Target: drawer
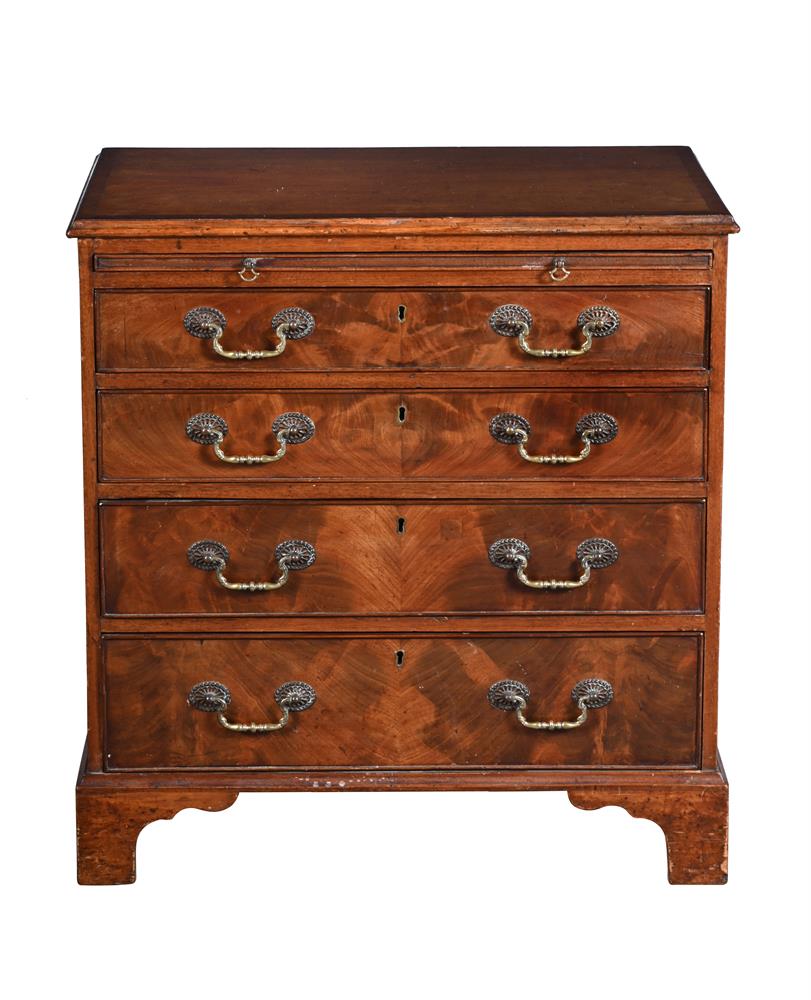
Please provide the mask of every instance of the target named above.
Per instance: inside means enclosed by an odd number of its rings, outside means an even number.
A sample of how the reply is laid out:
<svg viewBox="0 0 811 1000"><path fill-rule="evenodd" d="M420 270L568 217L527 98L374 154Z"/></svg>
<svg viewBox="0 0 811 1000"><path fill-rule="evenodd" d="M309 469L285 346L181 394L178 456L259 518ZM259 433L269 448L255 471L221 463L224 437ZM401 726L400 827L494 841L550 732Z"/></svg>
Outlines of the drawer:
<svg viewBox="0 0 811 1000"><path fill-rule="evenodd" d="M106 761L108 769L217 768L317 768L547 766L674 767L695 765L702 637L691 634L628 635L392 638L108 638L104 643L106 710ZM576 684L591 677L609 682L611 703L589 711L583 725L569 730L533 730L523 727L514 711L495 709L487 698L491 685L506 679L522 682L528 690L526 720L574 721L579 715L571 694ZM187 700L194 685L207 680L224 685L230 695L225 719L235 723L275 723L282 717L274 692L289 681L304 682L313 688L317 700L307 709L290 712L286 727L262 734L225 730L214 713L192 709Z"/></svg>
<svg viewBox="0 0 811 1000"><path fill-rule="evenodd" d="M439 394L288 391L272 392L101 393L99 409L100 475L103 481L140 480L362 480L416 478L463 480L516 479L543 481L564 478L611 480L697 480L704 476L705 392L697 391L472 392L447 390ZM523 450L531 457L584 458L574 463L529 461L518 452L523 433L528 437ZM252 464L232 461L253 456ZM256 461L262 455L274 461Z"/></svg>
<svg viewBox="0 0 811 1000"><path fill-rule="evenodd" d="M412 370L682 370L706 368L709 294L707 287L592 287L560 289L528 287L475 289L393 290L292 288L274 291L205 289L172 291L104 290L96 291L96 347L98 368L103 371L175 370L194 371L377 371L390 368ZM584 338L577 319L591 307L609 307L620 317L615 333L593 336L591 349L580 357L538 358L521 350L518 337L498 334L489 321L499 307L513 304L527 310L531 326L526 345L532 349L580 350ZM212 339L188 334L183 318L200 307L219 310L225 320L220 346L227 351L268 351L278 342L273 320L289 308L303 309L313 318L314 328L300 339L288 339L283 352L276 357L245 360L222 357L215 352ZM212 327L194 327L198 333L212 333Z"/></svg>
<svg viewBox="0 0 811 1000"><path fill-rule="evenodd" d="M704 501L666 502L385 503L114 501L101 504L102 594L105 614L129 616L247 616L590 612L697 612L703 607ZM517 574L523 557L527 580L582 581L588 563L590 578L577 587L538 589L521 582ZM273 590L231 590L225 583L278 583L284 575L280 561L292 564L285 583ZM300 539L308 546L277 547ZM589 543L590 539L606 539L610 545ZM619 558L610 562L615 546Z"/></svg>

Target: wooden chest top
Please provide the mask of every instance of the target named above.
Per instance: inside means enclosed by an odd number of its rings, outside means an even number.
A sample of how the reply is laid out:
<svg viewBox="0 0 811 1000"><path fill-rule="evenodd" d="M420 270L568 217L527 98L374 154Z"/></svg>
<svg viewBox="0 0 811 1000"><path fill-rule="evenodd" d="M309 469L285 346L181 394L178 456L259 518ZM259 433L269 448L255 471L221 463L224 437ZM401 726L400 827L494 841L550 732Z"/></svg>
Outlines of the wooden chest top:
<svg viewBox="0 0 811 1000"><path fill-rule="evenodd" d="M730 233L738 228L689 147L450 147L446 148L308 149L228 149L110 148L99 154L68 231L69 236L256 235L316 229L321 233L349 233L358 231L457 232Z"/></svg>

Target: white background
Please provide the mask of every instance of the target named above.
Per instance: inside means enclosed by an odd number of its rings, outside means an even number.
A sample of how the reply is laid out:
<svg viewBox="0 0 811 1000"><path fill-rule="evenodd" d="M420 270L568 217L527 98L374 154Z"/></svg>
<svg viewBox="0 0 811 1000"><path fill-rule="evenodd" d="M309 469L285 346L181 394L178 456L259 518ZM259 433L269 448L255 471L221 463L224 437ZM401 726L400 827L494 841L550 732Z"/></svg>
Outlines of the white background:
<svg viewBox="0 0 811 1000"><path fill-rule="evenodd" d="M6 909L4 982L9 996L178 996L483 997L550 994L641 998L806 995L808 926L808 508L809 160L806 4L574 2L422 3L154 3L15 4L6 15L2 90L8 109L2 211L5 513L2 526L4 609L2 904ZM720 741L732 785L730 881L726 887L668 887L662 832L618 809L575 811L562 794L246 795L222 814L189 811L147 828L138 842L139 880L133 887L79 888L74 881L72 788L84 735L84 691L78 298L74 247L63 234L93 157L103 145L460 145L690 144L744 231L731 239Z"/></svg>

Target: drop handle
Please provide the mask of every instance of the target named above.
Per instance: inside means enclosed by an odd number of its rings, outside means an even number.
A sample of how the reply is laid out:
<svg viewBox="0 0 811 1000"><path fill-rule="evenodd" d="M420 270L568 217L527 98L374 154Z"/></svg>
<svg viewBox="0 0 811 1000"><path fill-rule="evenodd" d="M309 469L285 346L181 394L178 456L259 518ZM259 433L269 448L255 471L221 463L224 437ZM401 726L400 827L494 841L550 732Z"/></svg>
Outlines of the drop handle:
<svg viewBox="0 0 811 1000"><path fill-rule="evenodd" d="M226 455L222 449L222 444L229 431L229 426L224 418L213 412L201 412L190 417L185 426L185 431L188 438L195 443L212 447L217 458L224 463L245 465L266 464L278 461L286 455L288 445L298 445L308 442L315 434L315 424L311 418L301 412L287 412L280 415L274 420L271 429L278 443L278 449L271 454L255 455Z"/></svg>
<svg viewBox="0 0 811 1000"><path fill-rule="evenodd" d="M520 349L525 353L534 357L559 359L583 356L592 349L594 338L603 338L615 334L620 325L620 316L615 310L606 306L592 306L581 311L577 318L577 324L582 340L579 348L532 348L528 342L528 337L533 324L533 314L525 307L517 304L506 304L498 307L491 315L489 322L494 332L503 337L517 338Z"/></svg>
<svg viewBox="0 0 811 1000"><path fill-rule="evenodd" d="M289 540L279 543L276 547L274 555L279 568L279 575L275 580L264 582L231 582L223 574L230 557L227 547L221 542L204 538L194 543L187 549L187 558L190 565L199 570L215 573L218 584L231 591L265 592L280 589L288 582L290 572L306 569L314 563L316 558L316 550L310 543L302 540Z"/></svg>
<svg viewBox="0 0 811 1000"><path fill-rule="evenodd" d="M586 678L576 683L571 692L571 697L578 709L579 714L575 720L555 721L529 721L525 714L530 696L530 689L520 681L507 679L493 683L488 692L488 700L492 707L507 712L514 711L522 726L533 730L554 731L569 730L581 727L586 721L590 710L606 707L613 700L614 694L612 686L608 681L598 678Z"/></svg>
<svg viewBox="0 0 811 1000"><path fill-rule="evenodd" d="M619 430L618 424L613 416L600 412L589 413L580 418L575 426L575 432L581 438L582 446L577 455L532 455L527 452L526 445L532 432L531 424L524 416L514 413L504 412L498 414L491 419L489 425L490 434L497 442L507 445L516 445L519 455L527 462L546 465L573 464L583 461L591 454L592 446L606 444L615 438Z"/></svg>
<svg viewBox="0 0 811 1000"><path fill-rule="evenodd" d="M577 579L571 580L546 579L534 580L527 576L526 571L531 553L530 547L525 541L515 538L500 538L490 545L488 552L491 563L501 569L510 570L514 569L520 582L530 588L544 590L566 590L579 588L588 583L591 577L592 570L605 568L615 563L619 557L619 550L613 542L605 538L595 537L584 540L577 546L576 557L581 567L581 574Z"/></svg>
<svg viewBox="0 0 811 1000"><path fill-rule="evenodd" d="M208 713L216 713L219 724L224 728L232 732L251 733L257 734L277 731L286 727L289 721L291 712L302 712L312 707L316 700L316 692L312 686L302 681L288 681L279 686L274 693L274 698L281 711L281 717L277 722L249 723L231 722L225 713L232 700L231 692L225 685L217 681L203 681L194 685L188 693L187 704L195 710Z"/></svg>
<svg viewBox="0 0 811 1000"><path fill-rule="evenodd" d="M260 272L258 268L259 262L258 258L249 257L242 260L240 268L237 273L242 280L249 283L256 281L260 276Z"/></svg>
<svg viewBox="0 0 811 1000"><path fill-rule="evenodd" d="M276 336L276 344L272 350L241 350L233 351L224 349L221 342L227 322L225 314L219 309L208 306L199 306L193 308L186 313L183 320L184 327L190 335L199 339L210 340L214 351L220 357L231 360L256 360L274 358L284 353L288 341L302 340L312 334L315 328L315 319L308 311L299 307L288 307L276 313L271 320L271 329Z"/></svg>
<svg viewBox="0 0 811 1000"><path fill-rule="evenodd" d="M551 279L557 282L564 281L570 276L571 272L566 265L566 259L563 257L557 257L552 260L552 265L548 272Z"/></svg>

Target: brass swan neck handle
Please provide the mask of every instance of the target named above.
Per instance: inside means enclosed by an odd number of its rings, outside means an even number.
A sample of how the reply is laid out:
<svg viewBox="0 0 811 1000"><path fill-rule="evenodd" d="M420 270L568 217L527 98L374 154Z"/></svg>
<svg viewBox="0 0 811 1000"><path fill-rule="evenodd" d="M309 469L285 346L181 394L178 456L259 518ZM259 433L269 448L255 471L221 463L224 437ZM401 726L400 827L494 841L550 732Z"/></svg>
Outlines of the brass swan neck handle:
<svg viewBox="0 0 811 1000"><path fill-rule="evenodd" d="M605 568L616 562L619 557L619 550L613 542L605 538L597 537L586 539L577 546L576 557L581 567L581 572L578 578L571 580L547 579L535 580L528 577L526 571L531 553L529 545L521 539L513 538L498 539L489 546L488 553L491 563L499 568L509 570L514 569L520 582L530 588L542 590L567 590L579 588L588 583L591 577L592 570Z"/></svg>
<svg viewBox="0 0 811 1000"><path fill-rule="evenodd" d="M575 426L575 432L580 438L583 446L576 455L532 455L525 449L533 429L526 418L519 414L508 412L502 412L493 417L489 424L490 435L498 442L507 445L516 445L520 457L530 463L545 465L574 464L584 461L591 454L592 446L606 444L615 438L620 428L614 417L607 413L597 412L588 413L580 418Z"/></svg>
<svg viewBox="0 0 811 1000"><path fill-rule="evenodd" d="M224 728L232 732L258 734L279 731L288 725L291 712L300 712L309 709L316 701L316 692L312 686L302 681L288 681L279 686L274 693L274 698L281 711L281 717L277 722L249 723L235 722L228 719L225 713L232 700L231 691L219 681L202 681L193 686L187 695L187 704L192 708L201 712L216 713L218 722Z"/></svg>
<svg viewBox="0 0 811 1000"><path fill-rule="evenodd" d="M594 338L601 338L611 336L618 330L621 321L618 313L610 307L598 305L589 307L581 311L577 318L577 326L581 336L581 345L577 348L551 348L543 349L531 347L528 341L529 334L533 324L533 315L526 307L511 302L498 307L490 316L490 326L498 335L517 339L520 350L533 357L558 359L579 357L584 355L592 349Z"/></svg>
<svg viewBox="0 0 811 1000"><path fill-rule="evenodd" d="M308 311L299 307L288 307L276 313L271 320L271 329L276 336L276 344L271 350L226 350L221 344L227 322L225 314L219 309L209 306L197 306L186 312L183 322L184 327L190 335L199 339L211 341L213 350L218 356L230 360L257 360L275 358L284 353L288 341L302 339L310 335L315 329L315 319Z"/></svg>
<svg viewBox="0 0 811 1000"><path fill-rule="evenodd" d="M525 714L530 696L530 690L523 682L507 679L493 683L488 692L488 699L492 707L505 711L514 711L522 726L529 729L547 731L561 731L579 728L587 721L589 710L602 708L610 704L614 696L613 688L608 681L598 678L586 678L576 683L571 692L571 697L578 709L579 714L574 720L554 721L529 721Z"/></svg>
<svg viewBox="0 0 811 1000"><path fill-rule="evenodd" d="M213 571L219 584L226 589L233 591L262 592L278 590L288 582L290 572L308 568L316 561L316 548L308 542L301 540L288 540L277 544L274 554L279 568L279 575L275 580L264 582L230 582L223 573L230 557L227 547L220 541L205 539L194 543L187 549L187 558L190 565L204 571Z"/></svg>
<svg viewBox="0 0 811 1000"><path fill-rule="evenodd" d="M280 460L287 454L287 447L306 443L314 436L316 428L314 421L308 415L294 411L280 414L273 422L271 429L278 443L277 451L269 454L255 455L227 455L221 447L230 430L225 418L213 412L203 412L195 414L188 419L185 428L186 436L195 443L212 447L217 458L224 463L238 465L270 464Z"/></svg>

